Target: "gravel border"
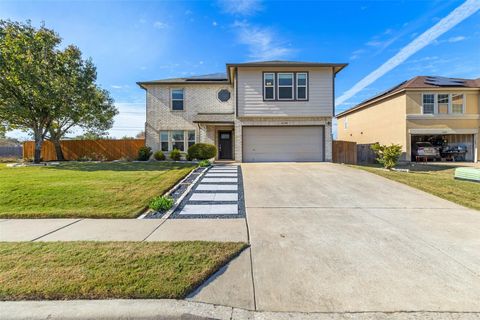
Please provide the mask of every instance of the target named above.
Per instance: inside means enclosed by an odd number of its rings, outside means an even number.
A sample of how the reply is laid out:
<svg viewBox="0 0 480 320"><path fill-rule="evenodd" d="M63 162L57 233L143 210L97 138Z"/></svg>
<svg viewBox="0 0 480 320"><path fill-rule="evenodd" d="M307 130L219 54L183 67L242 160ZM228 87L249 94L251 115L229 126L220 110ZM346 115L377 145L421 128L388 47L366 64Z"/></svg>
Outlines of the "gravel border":
<svg viewBox="0 0 480 320"><path fill-rule="evenodd" d="M183 200L187 192L191 189L190 186L195 182L198 177L207 172L208 168L202 167L198 167L193 170L183 179L172 188L165 194L171 196L174 200L174 207L171 209L163 212L161 211L152 212L148 212L140 219L160 219L166 216L166 214L177 208ZM180 199L180 203L177 203Z"/></svg>
<svg viewBox="0 0 480 320"><path fill-rule="evenodd" d="M235 192L223 190L219 191L211 190L196 190L197 186L202 182L203 178L198 180L187 195L176 208L169 218L174 219L234 219L245 218L245 207L243 183L243 178L241 166L237 166L238 180L237 184L238 190L238 202L234 201L189 201L193 193L233 193ZM238 214L217 214L191 215L179 214L187 203L190 204L200 204L204 205L215 204L238 204ZM232 183L207 183L203 182L203 184L209 184L232 185ZM209 167L205 174L212 168L216 167L217 168L222 166L220 165Z"/></svg>

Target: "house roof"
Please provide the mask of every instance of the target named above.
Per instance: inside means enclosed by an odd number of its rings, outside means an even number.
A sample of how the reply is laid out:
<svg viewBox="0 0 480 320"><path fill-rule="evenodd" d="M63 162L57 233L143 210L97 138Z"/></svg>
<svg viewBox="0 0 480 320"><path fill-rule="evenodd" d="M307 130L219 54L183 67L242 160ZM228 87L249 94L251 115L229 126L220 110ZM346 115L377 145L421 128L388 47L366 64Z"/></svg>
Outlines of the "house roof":
<svg viewBox="0 0 480 320"><path fill-rule="evenodd" d="M480 88L480 78L474 79L451 78L435 76L417 76L398 84L393 87L363 101L355 106L340 113L335 117L342 117L354 111L367 107L371 104L393 94L405 91L406 89L451 88Z"/></svg>
<svg viewBox="0 0 480 320"><path fill-rule="evenodd" d="M337 73L349 64L345 63L338 63L316 62L295 61L277 60L273 60L271 61L262 61L239 63L227 63L227 70L231 67L332 67L335 69L335 73Z"/></svg>
<svg viewBox="0 0 480 320"><path fill-rule="evenodd" d="M177 78L171 78L156 80L137 82L137 84L141 86L147 84L169 84L192 83L224 83L228 82L228 77L226 73L212 73L214 74L198 75L189 77Z"/></svg>
<svg viewBox="0 0 480 320"><path fill-rule="evenodd" d="M198 84L204 84L208 83L219 84L217 83L223 84L231 82L229 76L231 68L242 67L293 67L291 66L300 67L333 67L335 71L335 74L348 65L345 63L331 63L311 62L291 61L276 60L272 61L263 61L240 63L226 63L227 73L217 73L178 78L173 78L136 82L140 87L144 88L143 85L156 84L183 84L187 83Z"/></svg>

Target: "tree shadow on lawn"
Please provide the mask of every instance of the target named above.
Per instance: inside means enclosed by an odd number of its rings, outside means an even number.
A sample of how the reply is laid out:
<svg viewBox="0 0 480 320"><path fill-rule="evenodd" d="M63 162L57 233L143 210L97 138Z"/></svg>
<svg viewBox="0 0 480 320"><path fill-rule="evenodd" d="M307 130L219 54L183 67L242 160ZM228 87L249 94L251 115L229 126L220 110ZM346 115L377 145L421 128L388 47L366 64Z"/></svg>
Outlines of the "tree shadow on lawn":
<svg viewBox="0 0 480 320"><path fill-rule="evenodd" d="M167 162L63 162L57 166L46 166L50 170L62 170L83 171L87 172L104 171L161 171L181 169L191 167L193 168L195 165L191 163Z"/></svg>

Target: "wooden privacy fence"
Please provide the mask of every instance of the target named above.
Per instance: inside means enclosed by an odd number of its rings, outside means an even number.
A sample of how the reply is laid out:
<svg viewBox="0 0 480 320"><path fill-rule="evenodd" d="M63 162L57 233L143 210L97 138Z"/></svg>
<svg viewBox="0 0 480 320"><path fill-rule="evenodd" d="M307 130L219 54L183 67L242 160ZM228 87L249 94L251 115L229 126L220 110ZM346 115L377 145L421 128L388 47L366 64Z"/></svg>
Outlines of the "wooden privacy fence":
<svg viewBox="0 0 480 320"><path fill-rule="evenodd" d="M332 156L332 160L334 163L357 164L357 150L355 142L343 141L335 140L337 141L333 141Z"/></svg>
<svg viewBox="0 0 480 320"><path fill-rule="evenodd" d="M117 160L121 158L137 159L139 148L145 145L145 139L123 139L121 140L61 140L61 146L65 160L78 160L79 158L86 157L96 160L102 159L109 160ZM52 161L57 160L55 149L53 143L46 141L43 143L41 155L43 161ZM26 141L23 146L23 159L30 159L34 157L34 141Z"/></svg>

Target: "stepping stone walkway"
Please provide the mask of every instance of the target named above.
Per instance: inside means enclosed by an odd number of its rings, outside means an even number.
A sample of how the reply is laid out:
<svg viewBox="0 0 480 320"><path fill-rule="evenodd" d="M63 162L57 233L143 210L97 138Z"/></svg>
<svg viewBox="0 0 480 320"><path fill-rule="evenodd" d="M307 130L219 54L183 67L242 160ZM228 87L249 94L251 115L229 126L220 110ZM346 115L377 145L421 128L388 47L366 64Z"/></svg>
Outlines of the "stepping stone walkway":
<svg viewBox="0 0 480 320"><path fill-rule="evenodd" d="M210 168L200 179L170 217L175 219L184 218L243 218L245 215L241 169L239 166L231 165L217 165Z"/></svg>

